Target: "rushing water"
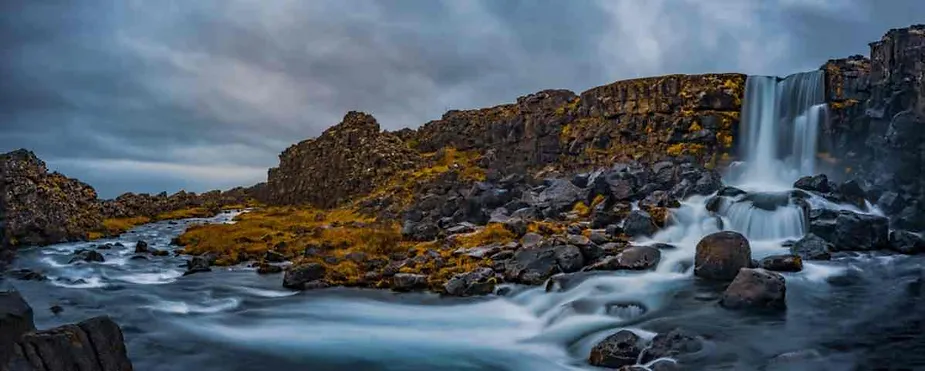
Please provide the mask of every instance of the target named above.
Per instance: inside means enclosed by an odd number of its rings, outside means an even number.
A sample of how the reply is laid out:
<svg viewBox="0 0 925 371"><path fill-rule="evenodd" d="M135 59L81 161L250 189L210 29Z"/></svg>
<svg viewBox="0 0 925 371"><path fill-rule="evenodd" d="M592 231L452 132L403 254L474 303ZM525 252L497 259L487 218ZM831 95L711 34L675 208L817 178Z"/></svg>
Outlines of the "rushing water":
<svg viewBox="0 0 925 371"><path fill-rule="evenodd" d="M806 229L802 211L789 200L786 177L812 170L814 145L808 133L816 134L815 74L805 74L779 82L771 78L749 78L745 118L761 133L747 138L753 144L735 181L751 192L722 207L719 218L705 210L708 197L694 196L671 214L671 226L639 244L669 243L675 248L662 250L661 263L652 271L599 272L560 277L549 287L512 287L509 295L467 299L444 298L428 293L398 294L382 290L332 289L296 293L281 288L281 275L261 276L242 266L182 277L184 257L154 258L150 261L131 259L135 240L145 240L155 248L172 250L169 241L191 222L228 223L235 214L223 214L211 219L144 225L111 242L123 242L127 247L103 250L107 262L67 264L71 254L89 243L66 244L22 251L16 265L43 271L52 279L42 282L13 282L36 309L36 322L44 328L105 313L123 326L130 355L138 370L251 370L274 369L349 370L589 370L585 360L594 344L619 329L630 329L645 337L680 327L706 338L706 348L687 364L693 369L835 370L925 367L925 350L922 258L876 254L840 255L830 262L807 262L802 273L786 273L788 311L774 315L722 310L716 302L725 285L695 280L692 268L696 243L705 235L727 227L749 236L754 258L786 253L783 242L801 237ZM811 197L813 207L877 213ZM814 354L785 364L772 359L787 351ZM56 316L45 308L61 304L64 312ZM774 175L763 181L746 174ZM777 130L785 120L793 130Z"/></svg>

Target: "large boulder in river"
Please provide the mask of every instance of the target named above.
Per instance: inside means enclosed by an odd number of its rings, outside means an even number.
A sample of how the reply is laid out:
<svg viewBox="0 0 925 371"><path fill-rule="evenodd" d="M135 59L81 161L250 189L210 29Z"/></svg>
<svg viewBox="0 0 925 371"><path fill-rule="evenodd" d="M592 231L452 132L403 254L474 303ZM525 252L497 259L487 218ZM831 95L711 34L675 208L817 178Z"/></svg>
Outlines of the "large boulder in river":
<svg viewBox="0 0 925 371"><path fill-rule="evenodd" d="M881 249L889 247L889 220L885 217L875 215L852 213L854 212L842 211L837 217L835 223L835 229L831 241L837 251L855 251L859 250L864 251Z"/></svg>
<svg viewBox="0 0 925 371"><path fill-rule="evenodd" d="M593 264L586 267L586 270L644 270L657 266L660 260L661 254L659 249L649 246L632 246L622 251L618 254L614 256L608 256Z"/></svg>
<svg viewBox="0 0 925 371"><path fill-rule="evenodd" d="M714 280L728 281L732 280L738 275L741 268L748 268L751 264L751 250L748 240L740 233L729 231L721 231L706 236L696 245L695 264L695 275L699 277Z"/></svg>
<svg viewBox="0 0 925 371"><path fill-rule="evenodd" d="M451 278L444 286L446 293L455 296L474 296L491 294L494 290L497 281L494 271L489 268L478 268L470 272L458 274Z"/></svg>
<svg viewBox="0 0 925 371"><path fill-rule="evenodd" d="M593 366L614 369L635 364L642 350L641 343L641 338L633 332L628 330L622 330L609 336L595 346L592 350L589 357L589 363Z"/></svg>
<svg viewBox="0 0 925 371"><path fill-rule="evenodd" d="M813 176L804 176L796 181L793 186L794 188L822 193L827 193L833 190L833 186L825 174L820 174Z"/></svg>
<svg viewBox="0 0 925 371"><path fill-rule="evenodd" d="M557 212L567 211L573 207L578 202L584 200L585 196L585 191L577 187L569 181L564 179L555 179L550 181L550 184L536 197L535 201L538 207L551 209Z"/></svg>
<svg viewBox="0 0 925 371"><path fill-rule="evenodd" d="M765 257L759 262L759 266L767 270L783 272L798 272L802 270L803 266L801 257L798 255L791 255L776 255Z"/></svg>
<svg viewBox="0 0 925 371"><path fill-rule="evenodd" d="M183 275L185 276L197 273L207 272L212 271L210 267L212 263L209 256L204 255L200 256L196 256L192 257L188 262L187 260L186 270Z"/></svg>
<svg viewBox="0 0 925 371"><path fill-rule="evenodd" d="M724 292L720 301L720 305L728 309L769 309L778 310L786 308L786 284L783 276L777 273L758 268L754 269L748 268L743 268Z"/></svg>
<svg viewBox="0 0 925 371"><path fill-rule="evenodd" d="M114 371L131 371L133 367L127 355L122 332L118 325L108 317L102 316L86 320L75 325L70 324L47 330L27 333L13 346L14 354L10 369L58 371L85 370Z"/></svg>
<svg viewBox="0 0 925 371"><path fill-rule="evenodd" d="M12 290L0 291L0 369L3 369L2 365L13 355L9 352L12 348L13 343L19 339L22 335L35 329L32 308L27 304L18 291Z"/></svg>
<svg viewBox="0 0 925 371"><path fill-rule="evenodd" d="M78 250L68 263L73 263L81 261L86 262L104 262L105 260L103 255L97 251L93 250Z"/></svg>
<svg viewBox="0 0 925 371"><path fill-rule="evenodd" d="M792 254L799 256L804 260L830 260L831 256L830 252L833 247L831 243L812 233L809 233L797 241L791 246L790 250Z"/></svg>
<svg viewBox="0 0 925 371"><path fill-rule="evenodd" d="M889 237L890 247L891 250L904 254L917 254L925 251L925 239L914 233L906 231L897 230L891 232Z"/></svg>
<svg viewBox="0 0 925 371"><path fill-rule="evenodd" d="M653 235L658 229L658 228L652 217L647 213L641 210L634 210L629 215L624 222L623 226L624 232L631 237L647 237Z"/></svg>
<svg viewBox="0 0 925 371"><path fill-rule="evenodd" d="M660 358L678 358L683 356L700 352L703 348L703 340L699 337L689 333L681 329L675 329L667 333L661 333L655 336L650 346L644 350L641 359L641 363L648 363Z"/></svg>
<svg viewBox="0 0 925 371"><path fill-rule="evenodd" d="M513 258L506 262L504 276L509 281L533 285L541 284L554 274L562 272L569 273L580 270L584 264L584 260L580 248L570 245L562 245L558 246L545 246L522 249L516 252Z"/></svg>
<svg viewBox="0 0 925 371"><path fill-rule="evenodd" d="M313 281L321 280L325 277L326 269L321 263L309 263L307 264L291 267L285 272L283 280L283 286L286 288L300 290L304 290L307 284Z"/></svg>

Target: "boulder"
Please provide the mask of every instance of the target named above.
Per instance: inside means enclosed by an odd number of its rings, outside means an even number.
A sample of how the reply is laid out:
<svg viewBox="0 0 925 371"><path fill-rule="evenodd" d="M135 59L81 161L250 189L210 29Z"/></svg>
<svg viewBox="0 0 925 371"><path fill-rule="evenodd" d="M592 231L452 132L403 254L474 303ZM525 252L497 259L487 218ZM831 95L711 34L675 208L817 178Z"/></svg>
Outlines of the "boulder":
<svg viewBox="0 0 925 371"><path fill-rule="evenodd" d="M642 351L641 344L641 338L631 331L626 330L622 330L609 336L593 347L589 357L589 363L593 366L613 369L636 364L637 359Z"/></svg>
<svg viewBox="0 0 925 371"><path fill-rule="evenodd" d="M784 272L797 272L801 271L803 266L801 257L798 255L776 255L763 258L759 263L758 266L766 270Z"/></svg>
<svg viewBox="0 0 925 371"><path fill-rule="evenodd" d="M168 256L169 254L169 252L165 250L153 249L150 250L151 254L151 255L159 257Z"/></svg>
<svg viewBox="0 0 925 371"><path fill-rule="evenodd" d="M537 206L544 209L548 208L558 212L562 212L570 210L575 204L585 198L585 192L567 180L561 179L555 179L538 195L535 201Z"/></svg>
<svg viewBox="0 0 925 371"><path fill-rule="evenodd" d="M783 276L777 273L758 268L743 268L724 292L720 301L720 305L728 309L761 309L782 310L786 308L786 284Z"/></svg>
<svg viewBox="0 0 925 371"><path fill-rule="evenodd" d="M650 346L644 350L641 359L641 363L648 363L660 358L678 358L687 355L699 352L703 349L703 339L678 328L666 333L660 333L654 337Z"/></svg>
<svg viewBox="0 0 925 371"><path fill-rule="evenodd" d="M478 268L469 272L455 275L443 286L447 294L455 296L474 296L491 294L494 290L497 281L493 270L489 268Z"/></svg>
<svg viewBox="0 0 925 371"><path fill-rule="evenodd" d="M793 188L822 193L829 193L832 189L829 180L825 174L820 174L813 176L805 176L796 181L793 186Z"/></svg>
<svg viewBox="0 0 925 371"><path fill-rule="evenodd" d="M283 287L291 289L302 290L306 289L306 285L314 281L320 281L325 277L326 269L321 263L310 263L291 267L285 272L283 280Z"/></svg>
<svg viewBox="0 0 925 371"><path fill-rule="evenodd" d="M31 281L45 281L49 278L41 272L29 269L17 269L8 272L7 274L11 277L18 280Z"/></svg>
<svg viewBox="0 0 925 371"><path fill-rule="evenodd" d="M141 240L136 242L135 251L135 253L147 253L149 252L148 247L148 245L146 241Z"/></svg>
<svg viewBox="0 0 925 371"><path fill-rule="evenodd" d="M890 191L886 191L880 196L877 201L877 206L884 212L889 215L895 214L901 211L906 206L906 202L898 193Z"/></svg>
<svg viewBox="0 0 925 371"><path fill-rule="evenodd" d="M262 275L267 274L277 274L283 272L283 268L280 266L267 263L260 263L256 271L257 273Z"/></svg>
<svg viewBox="0 0 925 371"><path fill-rule="evenodd" d="M846 211L842 211L835 220L835 228L831 241L833 244L834 249L838 251L864 251L875 250L889 247L889 220L884 217L873 215L855 213Z"/></svg>
<svg viewBox="0 0 925 371"><path fill-rule="evenodd" d="M422 274L398 273L393 276L391 288L396 291L407 292L417 290L422 290L427 288L427 276Z"/></svg>
<svg viewBox="0 0 925 371"><path fill-rule="evenodd" d="M599 261L587 267L586 270L644 270L657 266L660 260L660 250L656 248L648 246L633 246L625 249L615 256L606 257Z"/></svg>
<svg viewBox="0 0 925 371"><path fill-rule="evenodd" d="M830 260L831 256L830 252L833 248L832 244L812 233L810 233L805 236L793 244L790 248L790 252L804 260Z"/></svg>
<svg viewBox="0 0 925 371"><path fill-rule="evenodd" d="M204 255L200 256L195 256L190 259L187 263L186 268L187 268L183 275L185 276L197 273L206 272L212 271L210 267L212 262L209 256Z"/></svg>
<svg viewBox="0 0 925 371"><path fill-rule="evenodd" d="M505 265L505 269L504 274L507 281L533 285L540 285L553 275L560 272L557 257L559 255L554 248L544 247L536 247L534 248L526 248L516 251L514 255Z"/></svg>
<svg viewBox="0 0 925 371"><path fill-rule="evenodd" d="M286 261L286 259L285 255L275 250L267 250L265 254L263 259L268 262L276 263L280 263Z"/></svg>
<svg viewBox="0 0 925 371"><path fill-rule="evenodd" d="M623 224L624 233L631 237L647 237L652 235L659 229L649 214L641 210L633 210L626 219Z"/></svg>
<svg viewBox="0 0 925 371"><path fill-rule="evenodd" d="M585 263L584 257L581 250L577 247L572 245L561 245L554 248L556 261L560 271L564 273L571 273L579 271L584 267Z"/></svg>
<svg viewBox="0 0 925 371"><path fill-rule="evenodd" d="M634 194L634 180L626 174L615 170L607 170L607 171L595 173L589 181L589 187L590 191L588 195L589 201L599 195L611 198L616 201L626 201L632 198Z"/></svg>
<svg viewBox="0 0 925 371"><path fill-rule="evenodd" d="M436 224L428 222L416 222L406 221L403 225L401 233L404 238L414 241L431 241L437 238L440 232L439 228Z"/></svg>
<svg viewBox="0 0 925 371"><path fill-rule="evenodd" d="M751 250L748 240L742 235L736 232L728 231L721 231L706 236L696 245L695 263L695 275L699 277L713 280L728 281L735 279L740 269L751 266Z"/></svg>
<svg viewBox="0 0 925 371"><path fill-rule="evenodd" d="M104 262L105 260L104 256L100 253L94 250L78 250L68 263L74 263L79 261L90 262Z"/></svg>
<svg viewBox="0 0 925 371"><path fill-rule="evenodd" d="M15 342L25 333L35 330L32 308L27 304L18 291L12 290L0 291L0 369L4 369L2 366L4 361L8 360L11 355L9 352Z"/></svg>
<svg viewBox="0 0 925 371"><path fill-rule="evenodd" d="M889 243L891 250L904 254L918 254L925 251L925 239L914 233L906 231L897 230L890 232Z"/></svg>
<svg viewBox="0 0 925 371"><path fill-rule="evenodd" d="M26 369L38 369L52 371L85 370L116 371L131 371L133 368L127 354L121 329L108 317L103 316L89 319L74 325L66 325L51 329L25 334L14 348L16 352L14 363Z"/></svg>

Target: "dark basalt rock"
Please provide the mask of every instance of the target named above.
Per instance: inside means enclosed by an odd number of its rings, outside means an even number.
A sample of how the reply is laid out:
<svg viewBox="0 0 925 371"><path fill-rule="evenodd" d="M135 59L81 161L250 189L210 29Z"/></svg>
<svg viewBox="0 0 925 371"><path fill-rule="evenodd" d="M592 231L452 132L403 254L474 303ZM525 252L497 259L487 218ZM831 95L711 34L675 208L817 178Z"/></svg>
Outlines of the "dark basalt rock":
<svg viewBox="0 0 925 371"><path fill-rule="evenodd" d="M606 257L595 263L586 267L586 270L642 270L649 269L658 265L661 255L660 250L656 248L648 246L633 246L625 249L615 256Z"/></svg>
<svg viewBox="0 0 925 371"><path fill-rule="evenodd" d="M820 174L813 176L805 176L796 181L793 186L794 188L821 193L828 193L833 190L830 182L825 174Z"/></svg>
<svg viewBox="0 0 925 371"><path fill-rule="evenodd" d="M203 255L201 256L194 256L188 261L186 266L187 268L183 275L185 276L197 273L206 272L212 271L210 267L214 261L210 256Z"/></svg>
<svg viewBox="0 0 925 371"><path fill-rule="evenodd" d="M22 335L28 332L35 330L32 308L27 304L18 291L12 290L4 290L0 292L0 367L13 355L9 352L13 347L13 343L19 340Z"/></svg>
<svg viewBox="0 0 925 371"><path fill-rule="evenodd" d="M585 191L577 187L567 180L560 179L556 179L536 197L536 205L540 208L545 209L549 209L555 212L562 212L570 210L576 203L585 199Z"/></svg>
<svg viewBox="0 0 925 371"><path fill-rule="evenodd" d="M280 266L267 263L260 263L256 271L257 273L262 275L267 274L277 274L283 272L283 268Z"/></svg>
<svg viewBox="0 0 925 371"><path fill-rule="evenodd" d="M786 287L784 278L780 274L762 269L742 268L733 281L725 291L720 301L720 305L728 309L761 309L782 310L786 308Z"/></svg>
<svg viewBox="0 0 925 371"><path fill-rule="evenodd" d="M283 287L291 289L300 290L308 289L306 285L314 281L320 281L325 277L326 269L322 264L316 263L309 263L303 265L290 267L289 269L285 271L283 282Z"/></svg>
<svg viewBox="0 0 925 371"><path fill-rule="evenodd" d="M901 211L906 205L906 201L897 192L887 191L882 194L878 199L876 205L887 214L895 214Z"/></svg>
<svg viewBox="0 0 925 371"><path fill-rule="evenodd" d="M393 276L391 288L396 291L405 292L419 290L427 289L427 276L421 274L399 273Z"/></svg>
<svg viewBox="0 0 925 371"><path fill-rule="evenodd" d="M263 259L268 262L276 263L280 263L286 261L286 256L281 253L274 250L268 250L264 255Z"/></svg>
<svg viewBox="0 0 925 371"><path fill-rule="evenodd" d="M109 317L94 317L75 325L66 325L51 329L25 334L14 347L15 354L11 364L22 369L38 369L50 371L87 370L114 371L131 371L133 368L128 358L121 330Z"/></svg>
<svg viewBox="0 0 925 371"><path fill-rule="evenodd" d="M414 241L431 241L437 238L440 231L439 227L436 224L428 222L418 222L418 223L406 221L403 226L401 233L404 238Z"/></svg>
<svg viewBox="0 0 925 371"><path fill-rule="evenodd" d="M640 337L631 331L623 330L609 336L595 346L592 350L589 357L589 363L594 366L613 369L636 364L637 359L642 351Z"/></svg>
<svg viewBox="0 0 925 371"><path fill-rule="evenodd" d="M906 231L897 230L890 232L889 240L890 249L903 254L918 254L925 251L925 239L916 234Z"/></svg>
<svg viewBox="0 0 925 371"><path fill-rule="evenodd" d="M567 258L578 259L581 255L579 250L577 256L567 254L567 250L561 253L554 247L536 247L518 250L511 259L506 263L504 275L507 281L534 285L540 285L553 275L560 272L558 259L561 254ZM569 261L566 266L572 266Z"/></svg>
<svg viewBox="0 0 925 371"><path fill-rule="evenodd" d="M497 283L494 271L489 268L479 268L469 272L456 275L452 278L443 286L447 294L455 296L470 296L487 295L492 293Z"/></svg>
<svg viewBox="0 0 925 371"><path fill-rule="evenodd" d="M73 263L81 261L86 262L104 262L105 260L102 254L94 250L78 250L75 254L70 260L69 263Z"/></svg>
<svg viewBox="0 0 925 371"><path fill-rule="evenodd" d="M149 251L147 242L143 241L138 241L139 242L136 242L135 251L136 255L138 253L148 253Z"/></svg>
<svg viewBox="0 0 925 371"><path fill-rule="evenodd" d="M685 358L682 356L693 354L699 352L703 349L703 340L699 337L689 333L681 329L675 329L667 333L661 333L655 336L650 346L644 350L641 359L641 363L648 363L660 358Z"/></svg>
<svg viewBox="0 0 925 371"><path fill-rule="evenodd" d="M17 269L6 273L11 277L18 280L33 281L44 281L48 280L47 276L40 272L29 269Z"/></svg>
<svg viewBox="0 0 925 371"><path fill-rule="evenodd" d="M835 224L835 230L830 241L832 242L836 251L855 251L859 250L864 251L881 249L889 247L889 220L884 217L842 211L836 219Z"/></svg>
<svg viewBox="0 0 925 371"><path fill-rule="evenodd" d="M723 231L711 234L703 238L696 247L695 262L695 275L702 278L725 281L733 280L742 268L751 266L751 250L748 240L742 235L736 232Z"/></svg>
<svg viewBox="0 0 925 371"><path fill-rule="evenodd" d="M652 235L659 229L649 214L640 210L634 210L629 215L624 222L623 227L624 233L632 237L647 237Z"/></svg>
<svg viewBox="0 0 925 371"><path fill-rule="evenodd" d="M759 263L758 266L766 270L782 272L797 272L801 271L803 266L801 257L798 255L776 255L763 258Z"/></svg>

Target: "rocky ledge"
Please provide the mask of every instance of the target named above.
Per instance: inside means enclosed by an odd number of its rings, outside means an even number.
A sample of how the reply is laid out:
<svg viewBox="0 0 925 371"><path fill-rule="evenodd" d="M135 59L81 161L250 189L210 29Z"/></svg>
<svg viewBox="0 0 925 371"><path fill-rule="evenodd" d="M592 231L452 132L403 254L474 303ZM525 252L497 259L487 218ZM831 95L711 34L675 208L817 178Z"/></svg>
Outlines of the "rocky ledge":
<svg viewBox="0 0 925 371"><path fill-rule="evenodd" d="M2 290L0 294L0 370L7 371L69 371L73 370L90 371L132 371L132 364L128 359L121 329L108 317L95 317L73 325L66 325L46 330L35 330L32 310L16 290Z"/></svg>

